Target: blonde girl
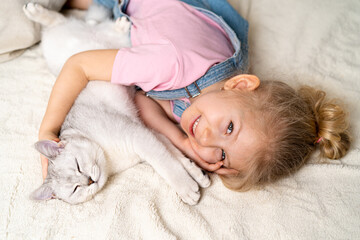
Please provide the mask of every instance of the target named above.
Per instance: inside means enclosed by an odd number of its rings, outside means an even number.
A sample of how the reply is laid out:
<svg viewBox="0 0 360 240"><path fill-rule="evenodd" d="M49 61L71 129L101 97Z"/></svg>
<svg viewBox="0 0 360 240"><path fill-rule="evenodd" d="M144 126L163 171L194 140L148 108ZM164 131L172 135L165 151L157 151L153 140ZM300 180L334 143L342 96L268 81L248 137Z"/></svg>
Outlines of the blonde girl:
<svg viewBox="0 0 360 240"><path fill-rule="evenodd" d="M135 99L141 118L146 125L168 137L175 146L204 169L219 174L227 187L234 190L242 191L274 181L299 169L307 160L314 149L319 146L323 155L332 159L337 159L343 156L349 148L350 140L347 130L346 114L341 107L331 100L326 99L324 92L305 87L296 91L284 83L273 81L260 81L258 77L242 73L247 72L247 22L238 15L226 1L210 0L204 6L199 6L197 1L188 0L184 3L176 0L159 1L151 0L122 1L119 7L132 22L131 35L133 45L130 49L86 51L72 56L65 64L53 88L45 115L39 131L39 139L57 139L62 124L75 99L88 82L94 80L110 81L115 84L138 85L143 91L137 91ZM46 176L47 160L42 156L43 176Z"/></svg>

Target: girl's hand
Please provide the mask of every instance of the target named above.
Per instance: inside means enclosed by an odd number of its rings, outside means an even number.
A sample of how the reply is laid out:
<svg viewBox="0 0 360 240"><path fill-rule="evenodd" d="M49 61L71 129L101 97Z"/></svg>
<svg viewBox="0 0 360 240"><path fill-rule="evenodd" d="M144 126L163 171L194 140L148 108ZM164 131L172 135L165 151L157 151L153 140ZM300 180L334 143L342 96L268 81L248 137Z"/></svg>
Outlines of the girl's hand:
<svg viewBox="0 0 360 240"><path fill-rule="evenodd" d="M223 161L219 161L215 163L209 163L204 160L194 151L188 138L185 138L182 145L182 149L181 149L185 155L194 161L201 168L210 172L217 172L223 165Z"/></svg>
<svg viewBox="0 0 360 240"><path fill-rule="evenodd" d="M48 161L48 160L45 156L41 155L40 156L42 168L42 175L44 181L47 175Z"/></svg>
<svg viewBox="0 0 360 240"><path fill-rule="evenodd" d="M40 156L42 168L42 176L44 181L47 175L48 164L48 160L45 156L41 155ZM61 141L60 140L56 134L50 133L46 133L48 134L44 134L39 137L39 140L47 140L45 139L52 140L57 142Z"/></svg>

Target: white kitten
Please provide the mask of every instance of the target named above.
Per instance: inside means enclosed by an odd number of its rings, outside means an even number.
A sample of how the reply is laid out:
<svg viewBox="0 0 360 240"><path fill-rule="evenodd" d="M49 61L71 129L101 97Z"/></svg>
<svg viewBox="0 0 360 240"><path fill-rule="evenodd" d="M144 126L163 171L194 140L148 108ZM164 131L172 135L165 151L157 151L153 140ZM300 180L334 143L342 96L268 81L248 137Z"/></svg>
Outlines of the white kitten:
<svg viewBox="0 0 360 240"><path fill-rule="evenodd" d="M110 16L111 12L106 11L101 5L92 5L86 15L86 22L82 19L73 17L67 18L63 15L57 12L49 10L36 3L29 3L23 6L24 12L29 19L42 25L42 38L41 45L43 53L51 71L57 76L63 65L70 56L83 51L97 49L118 49L124 47L130 47L131 45L129 32L131 23L124 17L120 18L116 21L111 21Z"/></svg>
<svg viewBox="0 0 360 240"><path fill-rule="evenodd" d="M189 204L196 204L200 198L199 185L206 188L210 183L208 176L192 162L186 158L163 136L157 135L143 125L137 116L136 110L132 100L133 94L132 90L123 86L118 86L103 82L90 82L78 97L63 123L60 134L61 143L46 140L37 142L34 147L49 159L48 175L43 184L32 194L32 198L39 200L58 198L70 203L75 204L89 200L104 186L109 176L122 171L142 161L147 161L176 191L183 201ZM67 57L72 55L71 51L78 50L76 46L87 44L87 49L106 48L104 39L119 43L119 39L109 36L109 31L120 31L122 35L121 39L128 38L129 24L124 18L116 22L109 21L107 30L102 37L97 38L93 37L99 32L89 31L95 27L75 19L68 20L59 13L50 11L37 4L29 3L23 8L28 17L48 26L43 33L42 43L45 57L50 66L56 70L60 68ZM129 46L129 39L118 46L111 46L115 48ZM66 42L71 43L60 49L57 45ZM56 56L67 51L60 61ZM49 49L51 54L46 53Z"/></svg>

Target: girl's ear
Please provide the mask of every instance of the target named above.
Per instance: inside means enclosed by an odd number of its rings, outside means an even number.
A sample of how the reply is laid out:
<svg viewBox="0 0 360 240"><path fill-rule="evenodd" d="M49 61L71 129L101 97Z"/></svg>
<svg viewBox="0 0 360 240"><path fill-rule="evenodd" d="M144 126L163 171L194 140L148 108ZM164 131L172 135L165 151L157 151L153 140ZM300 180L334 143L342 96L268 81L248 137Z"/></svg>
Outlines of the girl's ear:
<svg viewBox="0 0 360 240"><path fill-rule="evenodd" d="M252 91L259 87L260 83L260 81L258 77L254 75L242 74L233 77L226 81L224 87L225 90L238 89Z"/></svg>

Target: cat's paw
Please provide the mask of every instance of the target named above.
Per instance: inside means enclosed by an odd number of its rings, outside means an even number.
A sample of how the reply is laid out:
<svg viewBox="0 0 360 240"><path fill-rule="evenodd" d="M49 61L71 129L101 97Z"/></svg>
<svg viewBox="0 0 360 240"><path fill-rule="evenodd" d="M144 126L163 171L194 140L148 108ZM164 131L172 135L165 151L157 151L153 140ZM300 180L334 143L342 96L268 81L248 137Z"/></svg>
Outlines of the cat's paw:
<svg viewBox="0 0 360 240"><path fill-rule="evenodd" d="M209 177L207 173L199 167L196 164L196 163L185 157L182 157L181 156L180 161L184 167L191 176L201 187L205 188L210 186L211 182Z"/></svg>
<svg viewBox="0 0 360 240"><path fill-rule="evenodd" d="M43 13L46 9L41 5L37 3L35 3L29 2L23 6L23 10L26 16L31 20L38 22L38 20L42 17Z"/></svg>
<svg viewBox="0 0 360 240"><path fill-rule="evenodd" d="M129 33L131 25L131 22L127 19L128 18L124 16L119 18L118 18L115 23L115 30L121 33L127 34L128 33Z"/></svg>
<svg viewBox="0 0 360 240"><path fill-rule="evenodd" d="M186 179L182 177L182 181L177 181L172 187L174 188L178 195L182 200L184 202L190 205L195 205L199 202L201 194L200 195L200 190L199 186L194 180L189 177Z"/></svg>
<svg viewBox="0 0 360 240"><path fill-rule="evenodd" d="M31 20L35 22L39 23L44 26L53 26L60 23L64 21L65 17L61 14L55 11L49 10L37 3L34 3L30 2L23 6L23 10L26 16Z"/></svg>

